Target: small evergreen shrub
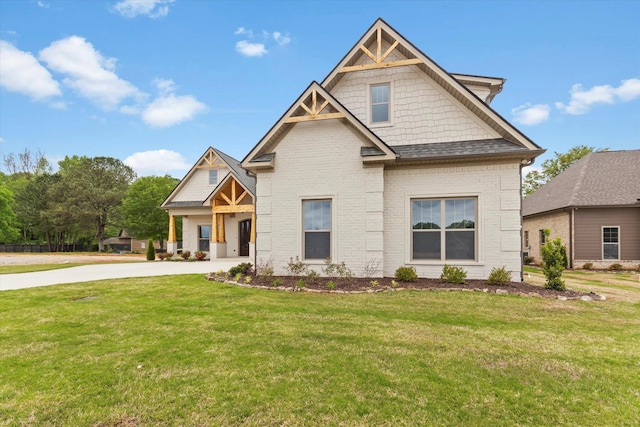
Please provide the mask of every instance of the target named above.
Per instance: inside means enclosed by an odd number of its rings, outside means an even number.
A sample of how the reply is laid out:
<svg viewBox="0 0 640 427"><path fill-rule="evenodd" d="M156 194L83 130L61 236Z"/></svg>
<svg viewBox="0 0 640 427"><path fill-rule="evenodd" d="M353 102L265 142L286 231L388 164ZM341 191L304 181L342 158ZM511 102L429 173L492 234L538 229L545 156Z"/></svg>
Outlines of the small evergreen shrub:
<svg viewBox="0 0 640 427"><path fill-rule="evenodd" d="M183 250L181 254L180 255L183 260L188 260L190 258L191 254L192 253L188 250Z"/></svg>
<svg viewBox="0 0 640 427"><path fill-rule="evenodd" d="M591 270L593 267L593 263L589 262L583 264L582 269L587 270Z"/></svg>
<svg viewBox="0 0 640 427"><path fill-rule="evenodd" d="M510 283L512 278L512 271L507 271L504 266L499 268L493 267L488 278L487 283L491 285L504 285Z"/></svg>
<svg viewBox="0 0 640 427"><path fill-rule="evenodd" d="M246 275L249 274L253 265L252 263L241 263L231 268L230 267L229 273L231 276L235 276L238 274L242 275Z"/></svg>
<svg viewBox="0 0 640 427"><path fill-rule="evenodd" d="M613 263L615 264L611 264L608 268L609 271L619 271L623 269L622 265L618 263Z"/></svg>
<svg viewBox="0 0 640 427"><path fill-rule="evenodd" d="M156 253L155 248L153 244L153 240L149 238L147 245L146 259L150 261L155 260L156 256Z"/></svg>
<svg viewBox="0 0 640 427"><path fill-rule="evenodd" d="M524 259L524 264L528 265L535 264L535 257L531 256L525 256Z"/></svg>
<svg viewBox="0 0 640 427"><path fill-rule="evenodd" d="M396 270L395 275L396 279L402 282L415 282L418 278L415 268L406 266L401 266Z"/></svg>
<svg viewBox="0 0 640 427"><path fill-rule="evenodd" d="M467 275L466 271L460 267L452 266L445 264L441 273L440 280L447 283L456 284L465 284L466 279Z"/></svg>
<svg viewBox="0 0 640 427"><path fill-rule="evenodd" d="M546 279L545 288L557 290L565 290L565 284L561 277L567 263L566 250L560 238L554 239L547 239L547 243L542 246L541 249L543 264L543 269ZM547 237L550 233L549 229L545 229L544 232Z"/></svg>

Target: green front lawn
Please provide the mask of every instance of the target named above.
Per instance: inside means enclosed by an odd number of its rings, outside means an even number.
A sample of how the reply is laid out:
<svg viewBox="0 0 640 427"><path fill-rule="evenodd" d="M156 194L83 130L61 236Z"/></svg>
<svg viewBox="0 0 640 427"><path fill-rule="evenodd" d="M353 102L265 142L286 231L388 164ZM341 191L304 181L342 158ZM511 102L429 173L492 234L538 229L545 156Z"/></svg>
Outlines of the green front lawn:
<svg viewBox="0 0 640 427"><path fill-rule="evenodd" d="M58 263L53 264L30 264L10 265L6 265L0 266L0 275L5 274L25 273L29 272L33 272L46 271L66 268L79 266L84 265L88 265L88 263L68 263L64 264Z"/></svg>
<svg viewBox="0 0 640 427"><path fill-rule="evenodd" d="M253 426L308 425L388 426L415 425L635 425L640 407L640 303L563 301L470 292L411 291L350 295L277 292L242 288L206 281L198 275L104 281L1 292L0 301L0 425L151 425L249 425Z"/></svg>

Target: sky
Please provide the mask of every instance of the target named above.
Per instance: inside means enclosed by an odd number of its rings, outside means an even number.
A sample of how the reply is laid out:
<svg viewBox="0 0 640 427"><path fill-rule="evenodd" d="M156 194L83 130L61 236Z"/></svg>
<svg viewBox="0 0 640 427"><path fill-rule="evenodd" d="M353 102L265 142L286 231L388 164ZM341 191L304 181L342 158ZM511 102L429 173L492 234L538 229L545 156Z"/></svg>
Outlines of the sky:
<svg viewBox="0 0 640 427"><path fill-rule="evenodd" d="M264 135L313 80L322 81L379 16L448 72L507 78L503 89L490 106L546 151L535 164L580 144L613 150L640 149L640 0L612 1L350 1L64 0L0 0L0 157L25 151L42 152L54 166L67 155L116 157L132 167L139 176L169 174L180 179L211 145L241 160Z"/></svg>

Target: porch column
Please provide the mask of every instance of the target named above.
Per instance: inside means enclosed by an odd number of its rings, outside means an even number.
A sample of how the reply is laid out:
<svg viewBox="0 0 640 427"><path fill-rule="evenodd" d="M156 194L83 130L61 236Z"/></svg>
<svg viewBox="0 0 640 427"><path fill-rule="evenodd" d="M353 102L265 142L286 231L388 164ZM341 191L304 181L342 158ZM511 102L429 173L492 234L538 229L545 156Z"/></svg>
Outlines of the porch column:
<svg viewBox="0 0 640 427"><path fill-rule="evenodd" d="M255 221L256 223L256 219L255 208L253 212L252 210L251 218L251 222L250 239L250 243L255 243L255 234L256 226Z"/></svg>
<svg viewBox="0 0 640 427"><path fill-rule="evenodd" d="M211 232L210 243L216 243L218 240L218 214L214 212L212 216L212 228Z"/></svg>
<svg viewBox="0 0 640 427"><path fill-rule="evenodd" d="M220 242L226 243L225 226L224 214L220 214Z"/></svg>
<svg viewBox="0 0 640 427"><path fill-rule="evenodd" d="M169 217L169 227L167 245L167 252L174 253L176 253L177 246L176 241L175 220L175 216L170 214Z"/></svg>

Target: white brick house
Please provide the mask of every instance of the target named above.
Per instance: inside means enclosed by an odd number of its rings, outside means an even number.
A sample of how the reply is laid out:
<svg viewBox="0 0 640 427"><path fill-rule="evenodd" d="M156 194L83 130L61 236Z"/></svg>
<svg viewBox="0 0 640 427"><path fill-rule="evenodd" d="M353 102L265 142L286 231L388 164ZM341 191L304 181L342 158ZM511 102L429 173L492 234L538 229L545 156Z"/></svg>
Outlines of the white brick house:
<svg viewBox="0 0 640 427"><path fill-rule="evenodd" d="M489 107L489 103L502 89L504 79L448 73L379 18L321 83L312 82L309 86L242 161L242 166L256 176L256 221L255 256L258 261L271 259L277 273L283 273L288 259L298 257L318 272L329 255L336 263L344 261L355 274L362 274L366 266L378 266L377 276L392 276L400 265L414 266L420 276L438 277L445 263L464 267L470 278L485 279L493 267L504 266L513 272L514 281L521 278L521 216L520 193L521 169L544 151Z"/></svg>

